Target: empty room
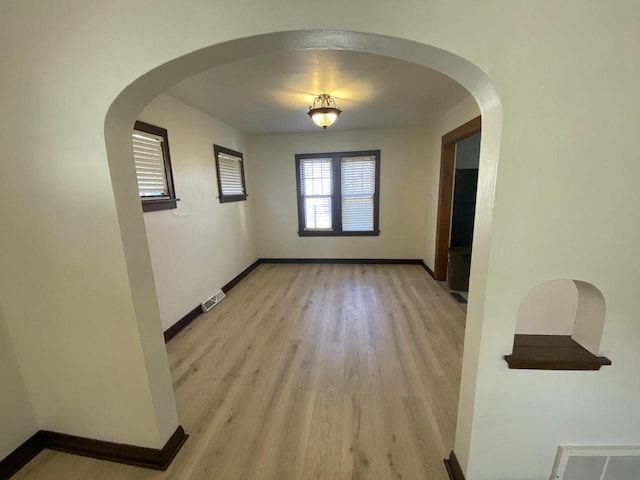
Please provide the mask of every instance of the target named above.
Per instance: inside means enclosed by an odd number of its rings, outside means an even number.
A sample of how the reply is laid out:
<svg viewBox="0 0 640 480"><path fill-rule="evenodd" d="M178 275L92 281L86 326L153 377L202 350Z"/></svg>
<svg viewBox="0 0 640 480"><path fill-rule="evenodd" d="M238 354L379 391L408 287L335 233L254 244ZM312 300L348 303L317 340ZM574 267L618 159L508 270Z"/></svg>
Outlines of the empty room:
<svg viewBox="0 0 640 480"><path fill-rule="evenodd" d="M631 53L638 40L638 7L630 1L605 6L598 2L412 1L402 5L326 2L320 6L295 2L68 2L7 2L1 17L3 121L0 169L3 227L0 254L0 479L230 479L637 480L640 469L640 420L634 400L638 395L635 300L640 263L630 247L639 236L636 218L637 137L639 68Z"/></svg>

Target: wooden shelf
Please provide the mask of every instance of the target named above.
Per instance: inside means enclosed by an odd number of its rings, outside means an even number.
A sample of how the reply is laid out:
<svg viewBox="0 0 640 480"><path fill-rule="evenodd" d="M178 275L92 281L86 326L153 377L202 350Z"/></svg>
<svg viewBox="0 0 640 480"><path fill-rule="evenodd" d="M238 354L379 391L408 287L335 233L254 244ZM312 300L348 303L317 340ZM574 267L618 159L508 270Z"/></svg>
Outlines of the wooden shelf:
<svg viewBox="0 0 640 480"><path fill-rule="evenodd" d="M569 336L551 335L520 335L516 334L514 340L513 354L503 356L511 369L565 370L598 370L604 365L611 365L611 361L605 357L598 357L587 350Z"/></svg>

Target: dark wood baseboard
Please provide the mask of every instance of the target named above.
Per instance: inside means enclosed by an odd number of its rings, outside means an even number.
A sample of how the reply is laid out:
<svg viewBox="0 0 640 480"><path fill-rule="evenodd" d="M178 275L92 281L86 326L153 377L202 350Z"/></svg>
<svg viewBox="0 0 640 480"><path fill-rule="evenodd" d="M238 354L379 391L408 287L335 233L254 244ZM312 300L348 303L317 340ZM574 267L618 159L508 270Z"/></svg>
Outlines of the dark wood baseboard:
<svg viewBox="0 0 640 480"><path fill-rule="evenodd" d="M4 480L8 479L16 473L32 459L45 448L45 441L46 439L43 431L38 431L23 443L5 458L0 461L0 479Z"/></svg>
<svg viewBox="0 0 640 480"><path fill-rule="evenodd" d="M421 265L427 272L431 277L435 279L435 275L433 270L423 261L421 261Z"/></svg>
<svg viewBox="0 0 640 480"><path fill-rule="evenodd" d="M258 262L268 264L285 264L289 263L304 264L397 264L420 265L423 263L421 259L358 259L336 258L262 258Z"/></svg>
<svg viewBox="0 0 640 480"><path fill-rule="evenodd" d="M202 309L200 305L199 305L189 312L183 317L165 331L164 334L165 344L169 341L185 328L202 313Z"/></svg>
<svg viewBox="0 0 640 480"><path fill-rule="evenodd" d="M67 453L157 470L166 470L169 466L188 437L182 426L178 426L176 430L166 443L162 449L156 449L131 445L115 443L48 431L39 431L8 456L0 462L0 479L6 480L16 473L33 458L44 449L49 449Z"/></svg>
<svg viewBox="0 0 640 480"><path fill-rule="evenodd" d="M53 432L43 431L46 437L45 448L62 452L104 460L158 470L166 470L188 437L181 425L176 430L162 449L156 449L131 445L115 443Z"/></svg>
<svg viewBox="0 0 640 480"><path fill-rule="evenodd" d="M164 334L165 344L173 338L181 331L197 318L202 312L201 305L198 305L165 331ZM222 291L226 294L237 284L254 270L261 263L262 263L260 258L235 277L232 280L222 287Z"/></svg>
<svg viewBox="0 0 640 480"><path fill-rule="evenodd" d="M465 480L465 477L463 473L462 469L454 452L452 450L448 459L444 459L444 463L450 480Z"/></svg>
<svg viewBox="0 0 640 480"><path fill-rule="evenodd" d="M252 264L235 277L232 280L222 287L222 291L226 294L227 293L261 264L263 260L259 259Z"/></svg>

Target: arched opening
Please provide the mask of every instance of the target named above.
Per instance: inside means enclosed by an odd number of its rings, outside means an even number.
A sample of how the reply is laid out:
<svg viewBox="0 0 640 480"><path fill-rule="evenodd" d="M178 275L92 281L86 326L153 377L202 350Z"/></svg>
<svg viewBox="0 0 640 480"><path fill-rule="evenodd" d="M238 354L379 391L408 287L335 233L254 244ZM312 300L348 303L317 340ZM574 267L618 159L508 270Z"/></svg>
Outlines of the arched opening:
<svg viewBox="0 0 640 480"><path fill-rule="evenodd" d="M483 127L474 240L474 254L471 272L469 302L456 441L456 452L466 465L472 418L481 326L493 208L493 199L502 120L499 99L491 80L482 70L465 59L434 47L402 39L362 33L331 31L291 31L249 37L207 47L161 65L136 80L113 101L105 121L105 137L110 171L134 303L139 322L158 323L158 308L146 235L138 197L131 151L131 129L139 113L147 103L176 82L217 65L232 61L285 49L336 49L378 54L418 64L440 72L454 79L470 92L480 107ZM142 338L143 342L157 343L158 338ZM164 353L156 351L158 362ZM162 335L158 325L157 336Z"/></svg>
<svg viewBox="0 0 640 480"><path fill-rule="evenodd" d="M522 300L518 310L513 354L505 357L511 368L574 370L596 370L611 363L606 357L598 357L604 327L606 307L604 296L594 285L582 281L566 279L556 279L536 285Z"/></svg>
<svg viewBox="0 0 640 480"><path fill-rule="evenodd" d="M520 303L516 324L516 334L543 335L572 335L576 316L578 301L578 291L574 282L567 279L558 279L542 283L530 290Z"/></svg>

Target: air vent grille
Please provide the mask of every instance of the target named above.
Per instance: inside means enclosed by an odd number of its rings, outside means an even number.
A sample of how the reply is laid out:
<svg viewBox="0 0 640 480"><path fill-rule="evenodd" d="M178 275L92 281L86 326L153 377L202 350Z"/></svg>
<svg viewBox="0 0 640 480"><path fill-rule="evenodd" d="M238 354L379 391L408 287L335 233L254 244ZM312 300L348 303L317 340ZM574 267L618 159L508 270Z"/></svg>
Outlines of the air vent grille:
<svg viewBox="0 0 640 480"><path fill-rule="evenodd" d="M201 307L203 312L207 312L209 311L226 296L222 290L218 290L215 294L210 297L203 302L202 301Z"/></svg>
<svg viewBox="0 0 640 480"><path fill-rule="evenodd" d="M603 446L599 447L583 446L560 446L558 452L551 480L638 480L640 476L640 446Z"/></svg>

